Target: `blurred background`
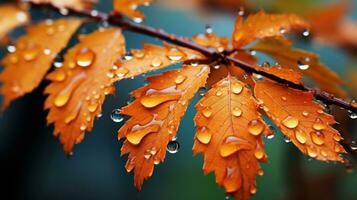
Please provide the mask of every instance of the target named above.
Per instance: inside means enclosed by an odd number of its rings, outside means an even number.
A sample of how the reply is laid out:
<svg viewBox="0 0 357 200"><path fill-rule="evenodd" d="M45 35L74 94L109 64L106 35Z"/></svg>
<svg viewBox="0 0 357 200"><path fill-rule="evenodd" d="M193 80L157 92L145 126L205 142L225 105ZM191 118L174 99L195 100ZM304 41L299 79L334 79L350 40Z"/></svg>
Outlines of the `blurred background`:
<svg viewBox="0 0 357 200"><path fill-rule="evenodd" d="M45 97L42 93L44 88L48 83L44 81L34 92L14 102L0 117L0 166L1 196L6 199L89 199L192 200L203 199L207 200L228 199L223 189L216 185L213 174L204 177L202 170L202 156L192 156L192 149L195 127L192 119L196 112L193 106L200 99L198 94L192 101L180 126L177 140L181 147L177 154L168 154L164 163L156 167L152 178L145 182L142 192L138 192L134 187L132 174L127 174L124 168L126 157L120 157L120 149L122 142L117 140L116 132L124 122L115 123L109 118L112 110L124 106L133 99L127 94L146 83L144 77L140 76L132 80L125 80L116 84L117 91L115 95L107 98L103 108L103 116L96 120L93 131L87 134L85 140L75 147L73 157L66 157L58 140L52 136L53 127L46 125L46 112L42 110ZM265 141L269 160L263 167L265 175L257 178L258 193L251 199L324 199L343 199L350 200L357 199L357 173L350 168L339 164L314 161L301 154L291 143L285 141L281 134L277 133L275 138ZM301 0L289 1L277 0L244 2L237 0L163 0L158 4L154 4L148 7L139 7L144 12L147 18L143 23L154 27L158 27L177 35L190 37L196 34L205 32L205 27L208 23L218 35L230 37L232 32L235 17L243 5L246 13L262 9L274 12L294 12L306 16L315 9L321 9L339 1L315 1ZM328 40L329 35L316 39L303 39L294 36L295 46L312 51L320 55L322 62L338 73L346 82L346 88L352 98L357 96L357 61L356 56L357 40L357 1L350 1L349 11L343 16L343 20L348 20L352 37L347 40ZM350 119L347 112L331 107L332 111L341 123L337 128L349 133L348 140L357 139L356 121ZM159 40L129 32L125 32L127 48L141 48L143 43L162 44ZM43 19L61 17L48 10L32 9L33 22ZM111 0L100 0L95 9L107 12L111 10ZM78 33L88 33L102 25L90 23L81 27ZM10 34L10 38L16 38L24 33L24 28L18 28ZM0 50L1 58L7 51L5 45ZM75 36L69 46L75 45L76 40ZM337 34L331 31L331 36ZM176 65L169 68L180 67Z"/></svg>

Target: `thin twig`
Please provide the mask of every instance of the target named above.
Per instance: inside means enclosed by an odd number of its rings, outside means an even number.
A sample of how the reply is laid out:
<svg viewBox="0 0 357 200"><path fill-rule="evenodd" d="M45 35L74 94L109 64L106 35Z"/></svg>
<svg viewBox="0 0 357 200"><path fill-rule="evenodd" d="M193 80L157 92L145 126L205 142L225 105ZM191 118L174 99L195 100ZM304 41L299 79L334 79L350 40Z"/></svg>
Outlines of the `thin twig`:
<svg viewBox="0 0 357 200"><path fill-rule="evenodd" d="M289 87L300 90L305 91L312 91L316 99L323 101L326 103L336 105L343 108L351 111L357 113L357 107L354 107L351 103L344 100L340 98L335 97L334 95L321 90L307 87L301 84L297 84L287 80L281 78L277 76L264 71L261 71L251 65L240 60L224 54L209 48L206 48L193 42L187 38L175 36L164 31L163 30L144 25L132 23L127 21L121 16L114 13L108 14L94 10L80 10L68 9L69 13L74 14L94 20L99 21L103 21L107 22L112 25L118 26L126 30L127 30L139 33L158 38L160 39L177 45L195 50L212 59L220 59L231 62L233 64L241 68L247 72L252 73L259 74L276 82L287 85ZM43 3L38 4L34 3L30 4L37 7L45 7L59 11L60 9L49 4Z"/></svg>

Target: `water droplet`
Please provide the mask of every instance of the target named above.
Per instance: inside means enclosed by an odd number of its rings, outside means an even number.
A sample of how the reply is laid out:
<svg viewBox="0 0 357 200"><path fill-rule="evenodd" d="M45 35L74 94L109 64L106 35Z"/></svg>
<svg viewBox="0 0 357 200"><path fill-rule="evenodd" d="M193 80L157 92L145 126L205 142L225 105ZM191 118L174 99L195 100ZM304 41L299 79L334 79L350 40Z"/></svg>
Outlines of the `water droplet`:
<svg viewBox="0 0 357 200"><path fill-rule="evenodd" d="M96 111L98 107L98 103L94 102L88 105L88 111L92 113Z"/></svg>
<svg viewBox="0 0 357 200"><path fill-rule="evenodd" d="M295 136L298 142L302 144L305 144L307 140L307 135L304 131L300 130L296 130L295 132Z"/></svg>
<svg viewBox="0 0 357 200"><path fill-rule="evenodd" d="M167 148L166 148L169 153L174 154L178 152L180 147L180 144L176 141L170 141L167 146Z"/></svg>
<svg viewBox="0 0 357 200"><path fill-rule="evenodd" d="M311 138L314 144L315 143L317 145L323 145L324 143L324 138L325 138L323 133L321 132L315 131L317 132L312 132L311 134Z"/></svg>
<svg viewBox="0 0 357 200"><path fill-rule="evenodd" d="M261 66L265 68L270 68L271 66L269 62L263 62Z"/></svg>
<svg viewBox="0 0 357 200"><path fill-rule="evenodd" d="M257 190L255 186L251 186L250 191L250 193L253 194L251 195L256 194Z"/></svg>
<svg viewBox="0 0 357 200"><path fill-rule="evenodd" d="M127 68L123 67L122 67L116 71L116 75L120 78L123 78L127 73L128 75L129 70Z"/></svg>
<svg viewBox="0 0 357 200"><path fill-rule="evenodd" d="M290 138L284 135L284 142L286 143L290 143L291 142Z"/></svg>
<svg viewBox="0 0 357 200"><path fill-rule="evenodd" d="M308 147L307 148L307 155L311 157L312 158L316 158L317 156L317 152L314 148Z"/></svg>
<svg viewBox="0 0 357 200"><path fill-rule="evenodd" d="M318 117L313 125L313 129L317 131L320 131L326 128L326 126L324 122L319 118Z"/></svg>
<svg viewBox="0 0 357 200"><path fill-rule="evenodd" d="M200 142L204 144L208 144L210 142L212 135L207 129L206 127L201 127L197 132L196 137Z"/></svg>
<svg viewBox="0 0 357 200"><path fill-rule="evenodd" d="M255 56L256 55L256 51L254 50L250 50L250 55Z"/></svg>
<svg viewBox="0 0 357 200"><path fill-rule="evenodd" d="M211 109L208 107L206 107L202 112L203 116L207 118L211 117L212 113Z"/></svg>
<svg viewBox="0 0 357 200"><path fill-rule="evenodd" d="M176 80L174 80L176 84L180 84L184 82L186 80L186 76L182 75L178 75L175 79Z"/></svg>
<svg viewBox="0 0 357 200"><path fill-rule="evenodd" d="M269 134L268 136L267 134L267 139L269 139L269 140L274 138L276 136L273 134Z"/></svg>
<svg viewBox="0 0 357 200"><path fill-rule="evenodd" d="M158 124L150 124L152 125L145 126L136 130L136 126L133 127L131 132L130 133L126 135L126 139L132 144L134 145L138 145L144 137L150 133L157 132L160 130L160 125Z"/></svg>
<svg viewBox="0 0 357 200"><path fill-rule="evenodd" d="M218 97L222 96L222 94L223 94L221 90L217 90L215 95Z"/></svg>
<svg viewBox="0 0 357 200"><path fill-rule="evenodd" d="M23 59L26 61L31 61L37 58L37 57L39 53L39 49L35 47L29 47L23 51Z"/></svg>
<svg viewBox="0 0 357 200"><path fill-rule="evenodd" d="M302 62L303 61L298 60L297 63L299 69L301 70L305 70L309 69L310 66L309 65Z"/></svg>
<svg viewBox="0 0 357 200"><path fill-rule="evenodd" d="M213 68L217 70L220 68L220 65L214 65Z"/></svg>
<svg viewBox="0 0 357 200"><path fill-rule="evenodd" d="M310 114L306 111L303 111L302 114L304 117L308 117L309 115Z"/></svg>
<svg viewBox="0 0 357 200"><path fill-rule="evenodd" d="M355 151L356 149L357 151L357 143L354 141L352 141L350 147L351 149Z"/></svg>
<svg viewBox="0 0 357 200"><path fill-rule="evenodd" d="M348 114L351 119L357 119L357 113L350 111L347 112L350 114Z"/></svg>
<svg viewBox="0 0 357 200"><path fill-rule="evenodd" d="M172 48L167 52L166 56L172 61L178 61L182 59L185 55L184 53L180 51L176 48Z"/></svg>
<svg viewBox="0 0 357 200"><path fill-rule="evenodd" d="M244 8L245 7L240 7L238 11L238 16L244 16L245 13Z"/></svg>
<svg viewBox="0 0 357 200"><path fill-rule="evenodd" d="M123 121L124 119L124 118L121 114L121 110L119 109L114 109L111 114L110 117L114 123L115 122L118 123Z"/></svg>
<svg viewBox="0 0 357 200"><path fill-rule="evenodd" d="M148 108L152 108L158 106L158 105L168 101L177 100L181 97L181 94L179 93L161 93L163 94L157 93L152 93L154 94L147 95L141 98L140 102L144 107Z"/></svg>
<svg viewBox="0 0 357 200"><path fill-rule="evenodd" d="M138 24L143 22L143 19L141 18L133 18L133 21Z"/></svg>
<svg viewBox="0 0 357 200"><path fill-rule="evenodd" d="M260 120L254 119L255 120L251 120L248 125L248 132L253 135L256 136L260 135L264 130L265 126L264 125Z"/></svg>
<svg viewBox="0 0 357 200"><path fill-rule="evenodd" d="M279 31L281 34L285 34L286 33L286 29L283 27L282 26L279 30Z"/></svg>
<svg viewBox="0 0 357 200"><path fill-rule="evenodd" d="M151 66L154 67L158 67L162 65L162 60L158 57L154 57L151 62Z"/></svg>
<svg viewBox="0 0 357 200"><path fill-rule="evenodd" d="M63 15L65 16L69 14L69 10L65 8L60 8L59 12Z"/></svg>
<svg viewBox="0 0 357 200"><path fill-rule="evenodd" d="M280 98L284 101L287 101L287 98L284 96L283 96Z"/></svg>
<svg viewBox="0 0 357 200"><path fill-rule="evenodd" d="M47 48L46 47L43 51L44 54L46 55L50 55L51 53L51 49Z"/></svg>
<svg viewBox="0 0 357 200"><path fill-rule="evenodd" d="M131 49L131 51L135 58L141 59L145 57L145 52L142 50L133 49L132 51Z"/></svg>
<svg viewBox="0 0 357 200"><path fill-rule="evenodd" d="M299 123L299 120L297 118L290 116L289 116L285 118L282 122L283 125L288 128L292 129L297 127Z"/></svg>
<svg viewBox="0 0 357 200"><path fill-rule="evenodd" d="M12 45L8 45L10 46L7 46L7 50L9 53L13 53L16 52L16 47Z"/></svg>
<svg viewBox="0 0 357 200"><path fill-rule="evenodd" d="M261 169L258 170L258 175L261 176L265 175L264 174L264 171Z"/></svg>
<svg viewBox="0 0 357 200"><path fill-rule="evenodd" d="M213 33L213 29L208 23L205 27L205 30L207 34L212 34Z"/></svg>
<svg viewBox="0 0 357 200"><path fill-rule="evenodd" d="M243 85L240 83L234 83L231 87L233 93L236 94L240 94L241 93L243 89Z"/></svg>
<svg viewBox="0 0 357 200"><path fill-rule="evenodd" d="M233 116L238 117L240 117L242 114L242 110L240 108L236 107L234 108L233 108L232 112Z"/></svg>
<svg viewBox="0 0 357 200"><path fill-rule="evenodd" d="M310 31L307 29L305 29L302 33L303 36L308 37L310 35Z"/></svg>
<svg viewBox="0 0 357 200"><path fill-rule="evenodd" d="M80 73L72 79L70 83L57 95L54 101L55 106L60 107L64 106L69 100L72 94L79 84L83 81L85 77L85 73Z"/></svg>
<svg viewBox="0 0 357 200"><path fill-rule="evenodd" d="M248 145L250 149L251 147L251 145L246 141L235 136L231 135L226 138L224 142L220 147L220 155L225 158L226 157L228 157L232 155L238 151L244 149L248 149L247 147Z"/></svg>
<svg viewBox="0 0 357 200"><path fill-rule="evenodd" d="M205 87L200 87L198 91L198 92L200 96L204 96L207 91L207 88Z"/></svg>
<svg viewBox="0 0 357 200"><path fill-rule="evenodd" d="M96 57L95 53L90 49L88 48L83 48L81 49L80 49L75 58L76 62L77 65L81 67L88 67L93 64L94 61Z"/></svg>
<svg viewBox="0 0 357 200"><path fill-rule="evenodd" d="M255 150L254 155L258 160L263 159L265 155L265 153L263 149L261 148L259 148Z"/></svg>
<svg viewBox="0 0 357 200"><path fill-rule="evenodd" d="M81 131L85 131L87 127L85 126L87 125L81 125L80 128Z"/></svg>

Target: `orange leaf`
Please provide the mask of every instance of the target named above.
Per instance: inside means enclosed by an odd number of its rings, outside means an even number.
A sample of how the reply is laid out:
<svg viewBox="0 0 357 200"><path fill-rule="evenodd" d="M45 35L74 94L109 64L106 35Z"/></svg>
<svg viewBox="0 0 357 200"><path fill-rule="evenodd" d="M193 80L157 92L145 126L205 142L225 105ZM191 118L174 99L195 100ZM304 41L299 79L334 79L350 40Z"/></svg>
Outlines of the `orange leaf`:
<svg viewBox="0 0 357 200"><path fill-rule="evenodd" d="M255 179L257 174L264 174L259 165L259 161L266 161L267 157L264 150L264 145L261 136L262 133L270 134L269 130L262 120L260 115L257 110L257 105L249 89L246 88L243 82L238 81L235 77L229 75L211 88L196 106L198 112L195 118L197 129L193 150L195 154L204 153L204 162L203 169L205 174L215 171L216 178L216 182L220 185L224 187L227 193L232 193L238 199L245 200L250 198L250 195L256 193L256 186Z"/></svg>
<svg viewBox="0 0 357 200"><path fill-rule="evenodd" d="M125 49L124 38L120 29L112 28L105 29L80 37L80 42L66 53L64 62L62 67L57 69L48 75L48 79L52 81L45 91L49 95L45 103L45 108L50 110L47 117L48 123L54 123L55 127L54 132L56 136L60 135L60 140L64 145L64 149L66 153L71 153L74 144L82 141L84 137L84 132L92 129L94 118L101 113L101 106L103 103L106 95L114 92L114 88L113 83L115 80L112 67L117 58L125 53Z"/></svg>
<svg viewBox="0 0 357 200"><path fill-rule="evenodd" d="M256 44L251 47L250 49L262 52L270 56L278 62L282 67L286 68L290 68L296 70L300 70L304 74L312 78L319 85L321 89L335 94L341 96L346 96L345 92L338 87L344 83L337 74L319 61L319 57L315 54L310 52L299 49L292 48L292 42L281 38L275 38L273 39L268 39L260 41Z"/></svg>
<svg viewBox="0 0 357 200"><path fill-rule="evenodd" d="M4 83L1 88L1 92L4 96L4 103L2 107L4 109L8 106L11 101L31 91L38 86L48 70L51 66L51 64L56 56L67 44L70 38L81 24L81 20L77 19L61 19L50 23L49 21L40 23L27 29L27 34L18 39L16 46L16 51L8 54L2 61L5 69L0 73L0 81Z"/></svg>
<svg viewBox="0 0 357 200"><path fill-rule="evenodd" d="M24 0L27 1L32 2L36 4L39 4L44 3L44 4L48 3L58 8L71 8L76 10L80 10L91 9L93 6L97 1L98 0Z"/></svg>
<svg viewBox="0 0 357 200"><path fill-rule="evenodd" d="M144 44L143 50L136 49L132 50L133 56L125 60L119 60L116 64L117 68L116 73L119 79L129 78L148 72L164 68L173 64L186 61L193 59L201 59L205 58L203 55L195 51L186 48L180 47L176 47L168 44L164 44L164 46L160 46L149 44Z"/></svg>
<svg viewBox="0 0 357 200"><path fill-rule="evenodd" d="M15 28L28 22L29 20L29 15L27 11L18 7L18 6L11 4L4 4L0 6L0 22L1 26L0 27L0 40L2 40L6 35L9 32Z"/></svg>
<svg viewBox="0 0 357 200"><path fill-rule="evenodd" d="M233 35L233 46L237 49L248 44L257 39L269 38L270 37L283 36L284 33L292 30L293 29L304 29L309 28L309 24L305 20L298 16L293 14L267 14L263 11L259 12L248 16L248 18L243 22L243 16L238 16L236 20Z"/></svg>
<svg viewBox="0 0 357 200"><path fill-rule="evenodd" d="M151 0L113 0L114 7L114 11L135 20L142 21L145 17L143 13L139 11L136 10L138 6L143 5L147 5L151 3L153 1Z"/></svg>
<svg viewBox="0 0 357 200"><path fill-rule="evenodd" d="M223 52L224 50L228 50L229 40L228 38L224 37L219 37L214 33L208 33L204 34L198 34L192 37L192 40L196 43L202 46L209 48L214 48L218 50L219 52Z"/></svg>
<svg viewBox="0 0 357 200"><path fill-rule="evenodd" d="M291 89L285 86L269 81L258 81L255 86L255 95L263 105L267 114L276 124L285 135L305 154L316 159L326 161L343 161L343 159L338 155L345 152L344 148L337 142L342 139L339 133L330 126L336 123L333 116L324 113L324 107L313 100L313 92L303 92L299 90Z"/></svg>
<svg viewBox="0 0 357 200"><path fill-rule="evenodd" d="M125 123L118 132L118 138L127 137L121 150L122 155L129 154L128 160L126 164L126 168L128 172L134 170L134 180L136 188L141 189L144 180L149 178L153 174L154 164L158 164L164 160L168 143L175 137L180 121L184 114L191 99L200 87L204 86L210 69L205 65L201 65L194 67L186 65L182 69L169 71L157 76L149 77L149 84L131 93L137 100L122 109L122 114L131 116L130 120Z"/></svg>
<svg viewBox="0 0 357 200"><path fill-rule="evenodd" d="M280 66L274 66L264 67L264 65L261 67L259 67L255 66L255 67L258 71L262 71L276 76L282 79L292 82L296 84L301 84L302 74L300 71L296 71L292 69L284 68Z"/></svg>

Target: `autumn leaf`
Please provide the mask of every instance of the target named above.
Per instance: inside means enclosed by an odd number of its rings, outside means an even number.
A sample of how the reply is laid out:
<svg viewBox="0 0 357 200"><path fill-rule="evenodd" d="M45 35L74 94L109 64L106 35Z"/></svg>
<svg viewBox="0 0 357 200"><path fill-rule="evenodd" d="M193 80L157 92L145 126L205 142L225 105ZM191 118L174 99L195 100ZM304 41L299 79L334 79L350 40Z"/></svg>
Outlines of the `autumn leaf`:
<svg viewBox="0 0 357 200"><path fill-rule="evenodd" d="M0 40L3 40L7 33L17 27L27 23L29 20L29 15L27 11L13 4L2 4L0 7L0 25L1 23L0 30Z"/></svg>
<svg viewBox="0 0 357 200"><path fill-rule="evenodd" d="M85 131L91 131L95 117L101 114L101 106L103 103L106 95L113 93L115 89L113 84L116 79L113 73L113 66L115 61L125 53L125 49L124 38L120 29L114 28L110 28L97 31L88 35L82 35L79 43L68 51L65 56L63 66L57 69L48 75L48 79L52 81L50 85L46 88L45 93L49 95L45 103L45 108L50 110L47 117L48 123L54 123L55 127L54 131L54 135L59 136L60 140L64 145L64 149L67 154L71 153L74 144L79 143L83 140Z"/></svg>
<svg viewBox="0 0 357 200"><path fill-rule="evenodd" d="M224 37L220 37L218 36L214 33L206 33L204 34L198 34L193 36L192 38L193 42L194 42L204 47L210 48L214 48L218 50L219 52L223 52L224 50L228 50L229 42L230 42L228 38Z"/></svg>
<svg viewBox="0 0 357 200"><path fill-rule="evenodd" d="M139 11L136 10L138 6L143 5L148 5L153 1L151 0L113 0L114 7L114 11L121 14L126 16L130 18L138 21L142 21L145 17L143 13Z"/></svg>
<svg viewBox="0 0 357 200"><path fill-rule="evenodd" d="M249 15L245 21L244 21L242 16L238 16L236 20L233 35L233 46L238 49L252 42L257 39L261 39L273 37L282 36L287 32L294 30L301 29L305 29L309 28L309 24L305 20L298 16L293 14L267 14L263 11L257 12L259 13Z"/></svg>
<svg viewBox="0 0 357 200"><path fill-rule="evenodd" d="M300 49L296 49L292 47L292 42L281 38L275 38L273 39L268 39L262 40L257 43L250 48L252 50L259 51L264 53L270 56L278 62L282 67L286 68L290 68L296 70L300 70L304 74L310 77L319 85L321 89L339 96L344 96L347 94L339 88L343 83L340 77L333 71L320 62L319 58L316 54L306 51Z"/></svg>
<svg viewBox="0 0 357 200"><path fill-rule="evenodd" d="M167 67L173 64L180 62L184 62L190 60L197 60L206 58L201 54L195 51L186 48L174 46L166 43L165 42L164 46L160 46L151 44L144 44L143 50L137 49L130 50L133 56L128 56L123 59L116 62L116 65L118 68L115 73L116 73L119 79L129 78L152 71Z"/></svg>
<svg viewBox="0 0 357 200"><path fill-rule="evenodd" d="M66 9L64 8L69 8L77 10L80 10L91 9L93 6L97 1L98 0L23 0L26 1L31 2L37 4L44 4L48 3L51 4L56 7Z"/></svg>
<svg viewBox="0 0 357 200"><path fill-rule="evenodd" d="M287 87L270 81L260 81L256 83L254 90L256 98L258 98L268 116L269 116L284 134L305 154L316 159L326 161L338 161L343 162L343 159L339 155L345 152L344 148L338 143L342 138L337 130L331 127L335 122L334 117L324 112L324 107L313 100L313 92L305 92Z"/></svg>
<svg viewBox="0 0 357 200"><path fill-rule="evenodd" d="M227 193L232 193L236 199L249 199L250 195L256 193L256 184L255 180L256 176L264 174L259 165L259 161L265 161L267 160L261 135L264 133L269 135L270 131L262 120L260 115L257 110L258 107L249 89L245 87L244 83L229 75L211 88L196 106L198 112L195 118L195 122L197 129L193 150L194 154L203 153L204 157L204 162L203 169L205 174L215 172L217 183L225 188Z"/></svg>
<svg viewBox="0 0 357 200"><path fill-rule="evenodd" d="M28 93L38 86L48 70L57 54L66 46L69 40L76 30L81 25L82 21L78 19L61 19L54 21L46 21L27 28L27 34L19 38L16 43L16 51L9 53L2 61L4 68L0 75L0 80L3 84L0 91L4 96L4 102L2 108L3 110L9 105L11 101Z"/></svg>
<svg viewBox="0 0 357 200"><path fill-rule="evenodd" d="M205 65L199 65L196 67L185 65L182 69L169 71L160 75L149 77L149 84L137 90L132 93L136 100L122 109L122 114L132 116L121 128L118 132L118 137L121 138L125 137L126 139L121 150L122 155L129 154L125 169L129 172L134 170L134 180L136 188L141 189L144 180L150 177L153 172L154 166L164 161L166 153L166 148L169 142L175 138L179 124L186 110L190 100L200 87L204 86L210 69Z"/></svg>

